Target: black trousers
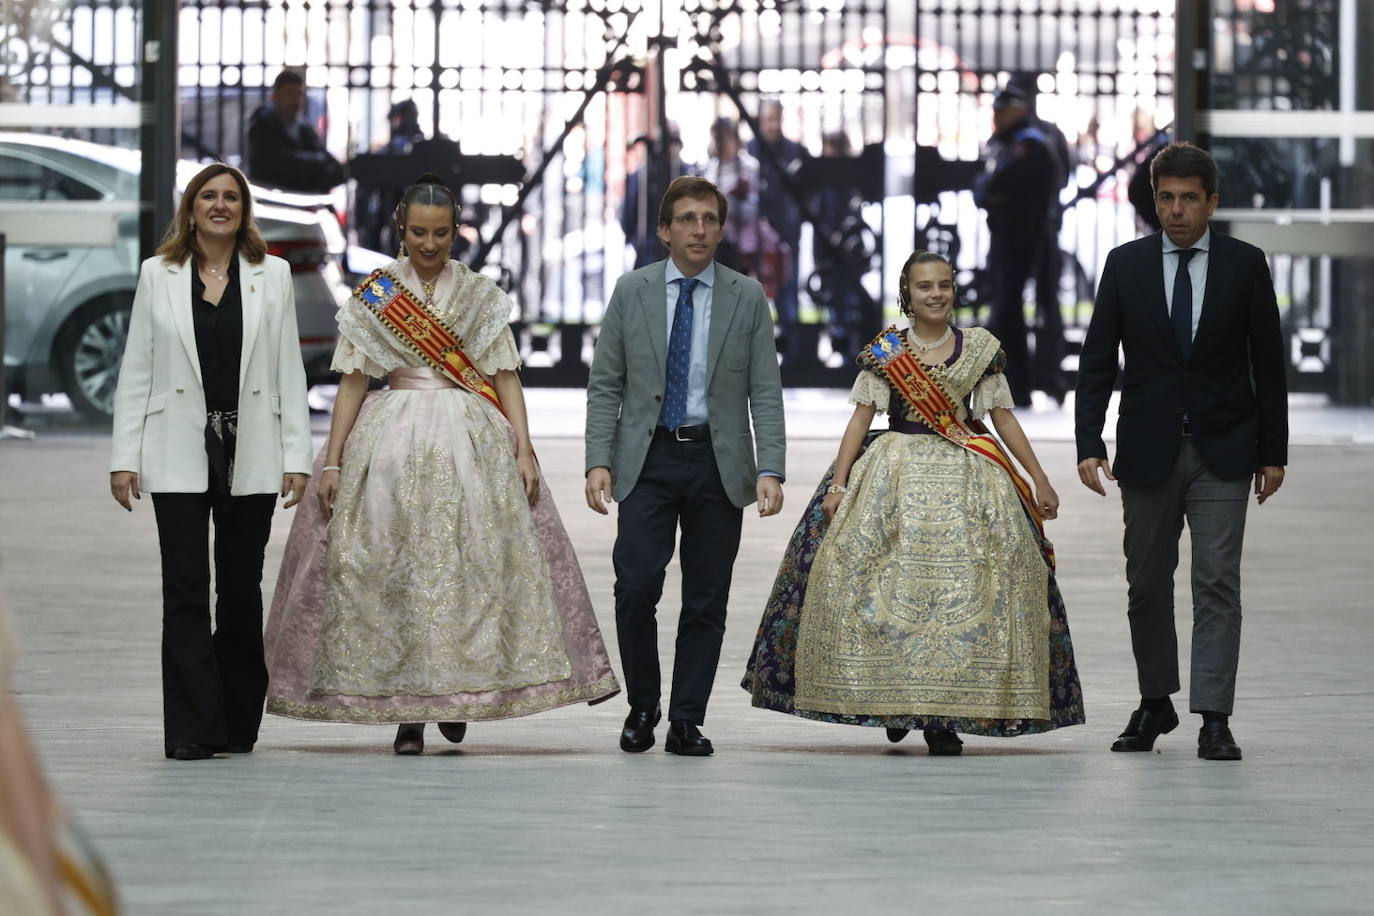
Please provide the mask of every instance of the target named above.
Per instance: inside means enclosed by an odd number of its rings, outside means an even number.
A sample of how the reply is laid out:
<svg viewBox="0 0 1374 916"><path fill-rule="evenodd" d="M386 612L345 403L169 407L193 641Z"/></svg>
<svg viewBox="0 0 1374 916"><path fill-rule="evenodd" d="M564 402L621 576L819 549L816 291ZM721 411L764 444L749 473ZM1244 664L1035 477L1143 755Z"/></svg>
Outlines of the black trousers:
<svg viewBox="0 0 1374 916"><path fill-rule="evenodd" d="M1065 354L1064 327L1059 295L1062 266L1062 255L1059 249L1057 232L1050 232L1040 247L1035 272L1037 322L1034 333L1035 349L1032 370L1031 387L1043 391L1062 402L1067 390L1061 366Z"/></svg>
<svg viewBox="0 0 1374 916"><path fill-rule="evenodd" d="M682 606L678 623L668 718L702 725L719 661L733 567L740 542L742 510L730 502L721 482L710 442L678 442L655 437L635 487L619 506L617 539L613 551L617 634L629 706L651 710L661 703L661 677L658 651L656 613L679 525L681 529Z"/></svg>
<svg viewBox="0 0 1374 916"><path fill-rule="evenodd" d="M255 744L261 720L268 681L263 646L262 568L276 497L273 493L234 497L207 493L159 493L152 496L159 533L163 589L162 674L166 752L188 744L216 746ZM215 626L212 634L210 612L210 561L209 520L214 519Z"/></svg>
<svg viewBox="0 0 1374 916"><path fill-rule="evenodd" d="M1001 233L992 233L987 261L990 286L990 309L987 326L1000 342L1007 358L1005 374L1016 404L1025 407L1031 403L1031 371L1025 311L1024 290L1037 265L1042 240L1034 237L1019 237Z"/></svg>

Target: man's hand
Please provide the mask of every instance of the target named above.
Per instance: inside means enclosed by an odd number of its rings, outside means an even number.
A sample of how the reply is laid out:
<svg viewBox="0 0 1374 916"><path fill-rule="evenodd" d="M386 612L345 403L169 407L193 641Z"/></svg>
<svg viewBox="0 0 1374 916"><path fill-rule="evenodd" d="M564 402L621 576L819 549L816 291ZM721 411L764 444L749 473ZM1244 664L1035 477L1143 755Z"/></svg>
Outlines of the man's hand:
<svg viewBox="0 0 1374 916"><path fill-rule="evenodd" d="M764 476L757 479L756 490L759 517L766 517L778 514L783 506L783 490L779 478L772 476Z"/></svg>
<svg viewBox="0 0 1374 916"><path fill-rule="evenodd" d="M1104 474L1107 480L1115 481L1116 479L1112 473L1108 461L1103 458L1088 458L1078 463L1078 474L1083 485L1105 497L1106 493L1101 479L1098 472Z"/></svg>
<svg viewBox="0 0 1374 916"><path fill-rule="evenodd" d="M132 511L132 506L130 498L137 499L141 498L138 473L129 471L112 471L110 475L110 487L113 498L124 508L128 511Z"/></svg>
<svg viewBox="0 0 1374 916"><path fill-rule="evenodd" d="M587 473L585 485L585 496L587 505L593 510L603 515L608 514L607 504L613 501L612 496L612 480L609 468L603 467L595 467Z"/></svg>
<svg viewBox="0 0 1374 916"><path fill-rule="evenodd" d="M1286 470L1281 466L1265 466L1255 473L1254 482L1254 488L1258 503L1262 504L1279 489L1283 482Z"/></svg>
<svg viewBox="0 0 1374 916"><path fill-rule="evenodd" d="M309 478L307 474L295 473L285 473L282 479L281 496L290 496L283 505L284 509L293 507L300 502L304 495Z"/></svg>

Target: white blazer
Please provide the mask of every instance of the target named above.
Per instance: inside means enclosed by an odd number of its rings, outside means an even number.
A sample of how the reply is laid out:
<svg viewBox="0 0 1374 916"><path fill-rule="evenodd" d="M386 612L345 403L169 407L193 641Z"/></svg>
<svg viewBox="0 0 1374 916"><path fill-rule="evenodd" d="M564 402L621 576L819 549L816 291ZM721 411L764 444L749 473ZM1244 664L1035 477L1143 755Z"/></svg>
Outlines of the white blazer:
<svg viewBox="0 0 1374 916"><path fill-rule="evenodd" d="M115 396L111 471L135 471L143 492L206 492L209 472L205 443L206 405L192 313L192 262L177 265L155 256L143 262L133 305L128 337ZM278 493L285 473L312 473L311 441L305 377L298 336L293 287L288 262L270 255L257 265L240 255L239 266L243 326L237 435L231 495Z"/></svg>

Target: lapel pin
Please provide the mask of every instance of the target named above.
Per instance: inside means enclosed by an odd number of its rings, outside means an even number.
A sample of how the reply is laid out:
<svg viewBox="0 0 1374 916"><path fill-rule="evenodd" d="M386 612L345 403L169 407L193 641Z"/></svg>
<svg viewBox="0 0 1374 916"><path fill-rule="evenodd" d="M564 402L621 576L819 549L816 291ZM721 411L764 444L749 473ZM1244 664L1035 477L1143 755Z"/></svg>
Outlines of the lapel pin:
<svg viewBox="0 0 1374 916"><path fill-rule="evenodd" d="M255 285L250 285L250 293L255 292Z"/></svg>

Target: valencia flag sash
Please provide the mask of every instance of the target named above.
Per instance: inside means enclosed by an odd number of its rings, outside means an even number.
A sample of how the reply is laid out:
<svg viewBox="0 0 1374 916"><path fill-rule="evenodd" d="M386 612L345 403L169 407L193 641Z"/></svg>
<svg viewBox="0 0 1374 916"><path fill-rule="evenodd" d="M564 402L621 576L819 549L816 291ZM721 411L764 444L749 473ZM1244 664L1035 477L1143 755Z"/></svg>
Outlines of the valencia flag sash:
<svg viewBox="0 0 1374 916"><path fill-rule="evenodd" d="M504 414L497 392L463 350L459 338L388 270L377 270L356 289L355 294L401 341L430 367L440 372L461 387L487 400Z"/></svg>
<svg viewBox="0 0 1374 916"><path fill-rule="evenodd" d="M1055 565L1054 548L1045 536L1043 522L1030 485L1018 472L996 439L989 435L976 434L958 419L957 404L937 378L928 372L907 346L902 334L894 327L889 327L874 338L861 355L862 362L877 367L904 401L929 429L997 466L1008 475L1031 522L1044 558L1052 572Z"/></svg>

